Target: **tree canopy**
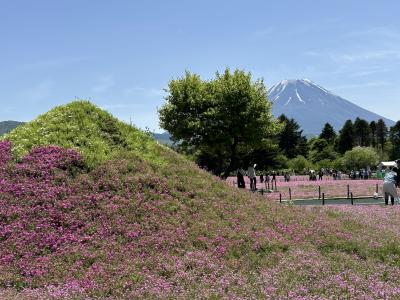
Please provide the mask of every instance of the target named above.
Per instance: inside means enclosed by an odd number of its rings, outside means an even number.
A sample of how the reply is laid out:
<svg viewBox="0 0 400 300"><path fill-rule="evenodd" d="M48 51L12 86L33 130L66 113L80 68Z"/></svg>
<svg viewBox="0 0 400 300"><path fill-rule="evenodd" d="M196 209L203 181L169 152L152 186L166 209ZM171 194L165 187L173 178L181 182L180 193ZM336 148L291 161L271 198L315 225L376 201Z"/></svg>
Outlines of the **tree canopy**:
<svg viewBox="0 0 400 300"><path fill-rule="evenodd" d="M221 74L217 72L215 78L210 80L202 80L199 75L188 72L181 78L171 80L168 85L168 94L165 98L166 102L159 111L160 119L160 126L170 133L174 141L180 141L181 149L193 153L196 158L201 157L203 162L210 162L203 157L212 158L212 164L208 163L204 166L218 175L228 176L231 171L238 167L239 162L238 157L245 155L256 149L260 148L269 136L276 134L280 131L282 126L272 115L271 104L268 100L266 87L261 79L253 81L250 74L240 70L231 71L227 69Z"/></svg>
<svg viewBox="0 0 400 300"><path fill-rule="evenodd" d="M334 150L332 145L328 144L328 142L324 139L313 137L315 138L312 138L308 141L310 150L309 153L309 159L311 159L311 161L315 163L322 160L329 161L331 161L335 159L337 155Z"/></svg>

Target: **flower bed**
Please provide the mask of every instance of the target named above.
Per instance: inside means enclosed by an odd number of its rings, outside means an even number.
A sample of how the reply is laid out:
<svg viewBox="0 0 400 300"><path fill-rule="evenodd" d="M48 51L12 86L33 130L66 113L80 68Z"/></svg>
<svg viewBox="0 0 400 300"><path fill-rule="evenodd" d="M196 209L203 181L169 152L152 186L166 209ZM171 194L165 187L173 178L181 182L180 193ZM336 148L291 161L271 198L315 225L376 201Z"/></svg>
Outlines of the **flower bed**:
<svg viewBox="0 0 400 300"><path fill-rule="evenodd" d="M168 161L168 165L151 164L132 154L124 154L88 172L80 155L74 151L54 146L36 148L17 163L11 160L9 142L0 142L1 163L0 168L0 298L5 299L199 299L209 298L238 299L395 299L400 297L399 243L400 207L317 207L303 208L278 205L258 195L229 187L226 183L198 169L169 150L163 152L164 161Z"/></svg>

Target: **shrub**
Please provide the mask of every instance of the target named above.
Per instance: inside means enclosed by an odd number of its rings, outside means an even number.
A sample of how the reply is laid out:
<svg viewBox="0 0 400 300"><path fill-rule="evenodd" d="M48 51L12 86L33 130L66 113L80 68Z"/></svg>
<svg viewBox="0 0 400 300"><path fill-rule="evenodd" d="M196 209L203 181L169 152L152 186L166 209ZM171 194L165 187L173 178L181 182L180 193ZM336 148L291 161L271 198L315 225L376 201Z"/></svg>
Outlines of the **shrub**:
<svg viewBox="0 0 400 300"><path fill-rule="evenodd" d="M346 152L343 157L343 166L349 170L365 168L370 167L376 166L378 163L378 156L376 152L373 148L367 147L356 147L351 150Z"/></svg>
<svg viewBox="0 0 400 300"><path fill-rule="evenodd" d="M304 156L299 155L297 157L290 160L289 160L287 164L290 169L292 169L297 172L302 172L306 169L312 168L313 167L312 163L307 160Z"/></svg>

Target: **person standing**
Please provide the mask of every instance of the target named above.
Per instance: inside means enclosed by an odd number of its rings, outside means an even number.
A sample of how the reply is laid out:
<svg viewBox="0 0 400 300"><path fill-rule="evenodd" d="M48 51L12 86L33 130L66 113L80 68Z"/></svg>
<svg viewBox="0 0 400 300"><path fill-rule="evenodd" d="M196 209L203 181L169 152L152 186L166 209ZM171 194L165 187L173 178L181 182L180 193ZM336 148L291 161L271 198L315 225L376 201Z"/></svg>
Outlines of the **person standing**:
<svg viewBox="0 0 400 300"><path fill-rule="evenodd" d="M265 184L269 184L270 182L270 177L268 172L266 172L265 177Z"/></svg>
<svg viewBox="0 0 400 300"><path fill-rule="evenodd" d="M256 174L255 170L256 164L252 165L249 165L247 172L247 174L250 180L250 188L252 191L256 190Z"/></svg>
<svg viewBox="0 0 400 300"><path fill-rule="evenodd" d="M400 159L399 159L394 162L396 162L397 170L397 175L396 186L399 187L400 185Z"/></svg>
<svg viewBox="0 0 400 300"><path fill-rule="evenodd" d="M275 181L276 184L276 175L275 171L272 171L272 177L271 182Z"/></svg>
<svg viewBox="0 0 400 300"><path fill-rule="evenodd" d="M398 199L397 190L396 188L397 176L398 169L399 168L395 167L388 172L386 174L384 178L383 189L385 201L385 205L388 205L388 199L390 195L391 197L391 204L394 205L395 198L397 202Z"/></svg>
<svg viewBox="0 0 400 300"><path fill-rule="evenodd" d="M245 182L244 178L245 172L242 168L239 168L237 171L237 178L238 188L245 188Z"/></svg>

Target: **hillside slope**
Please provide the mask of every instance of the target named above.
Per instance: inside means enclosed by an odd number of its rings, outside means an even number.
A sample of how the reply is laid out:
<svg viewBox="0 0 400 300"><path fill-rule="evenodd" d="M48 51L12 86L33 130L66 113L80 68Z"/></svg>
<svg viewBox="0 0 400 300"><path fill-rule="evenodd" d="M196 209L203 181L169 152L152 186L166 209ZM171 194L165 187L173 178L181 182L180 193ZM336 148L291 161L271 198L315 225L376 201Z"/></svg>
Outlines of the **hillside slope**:
<svg viewBox="0 0 400 300"><path fill-rule="evenodd" d="M284 114L296 120L307 135L318 135L321 131L325 123L328 122L338 131L342 128L346 120L354 120L359 117L370 122L382 118L388 126L393 126L394 122L377 114L358 106L353 103L334 94L309 80L306 79L302 80L284 80L269 89L269 97L273 104L273 114L278 117L279 115Z"/></svg>
<svg viewBox="0 0 400 300"><path fill-rule="evenodd" d="M198 168L194 164L135 129L124 124L87 102L75 102L53 110L7 136L13 141L0 141L0 299L73 299L212 298L312 299L323 298L387 298L400 297L400 259L399 208L359 207L307 209L276 204L263 197L233 188L217 178ZM96 124L99 114L102 121L109 123L119 130L112 140L104 128ZM89 152L91 139L102 145L104 157L99 159ZM74 128L74 135L58 134L50 129L62 126ZM97 136L88 135L86 125L90 127ZM38 132L45 133L46 139L37 138ZM66 123L58 124L60 115ZM95 123L87 124L80 117ZM67 145L75 150L58 147Z"/></svg>

